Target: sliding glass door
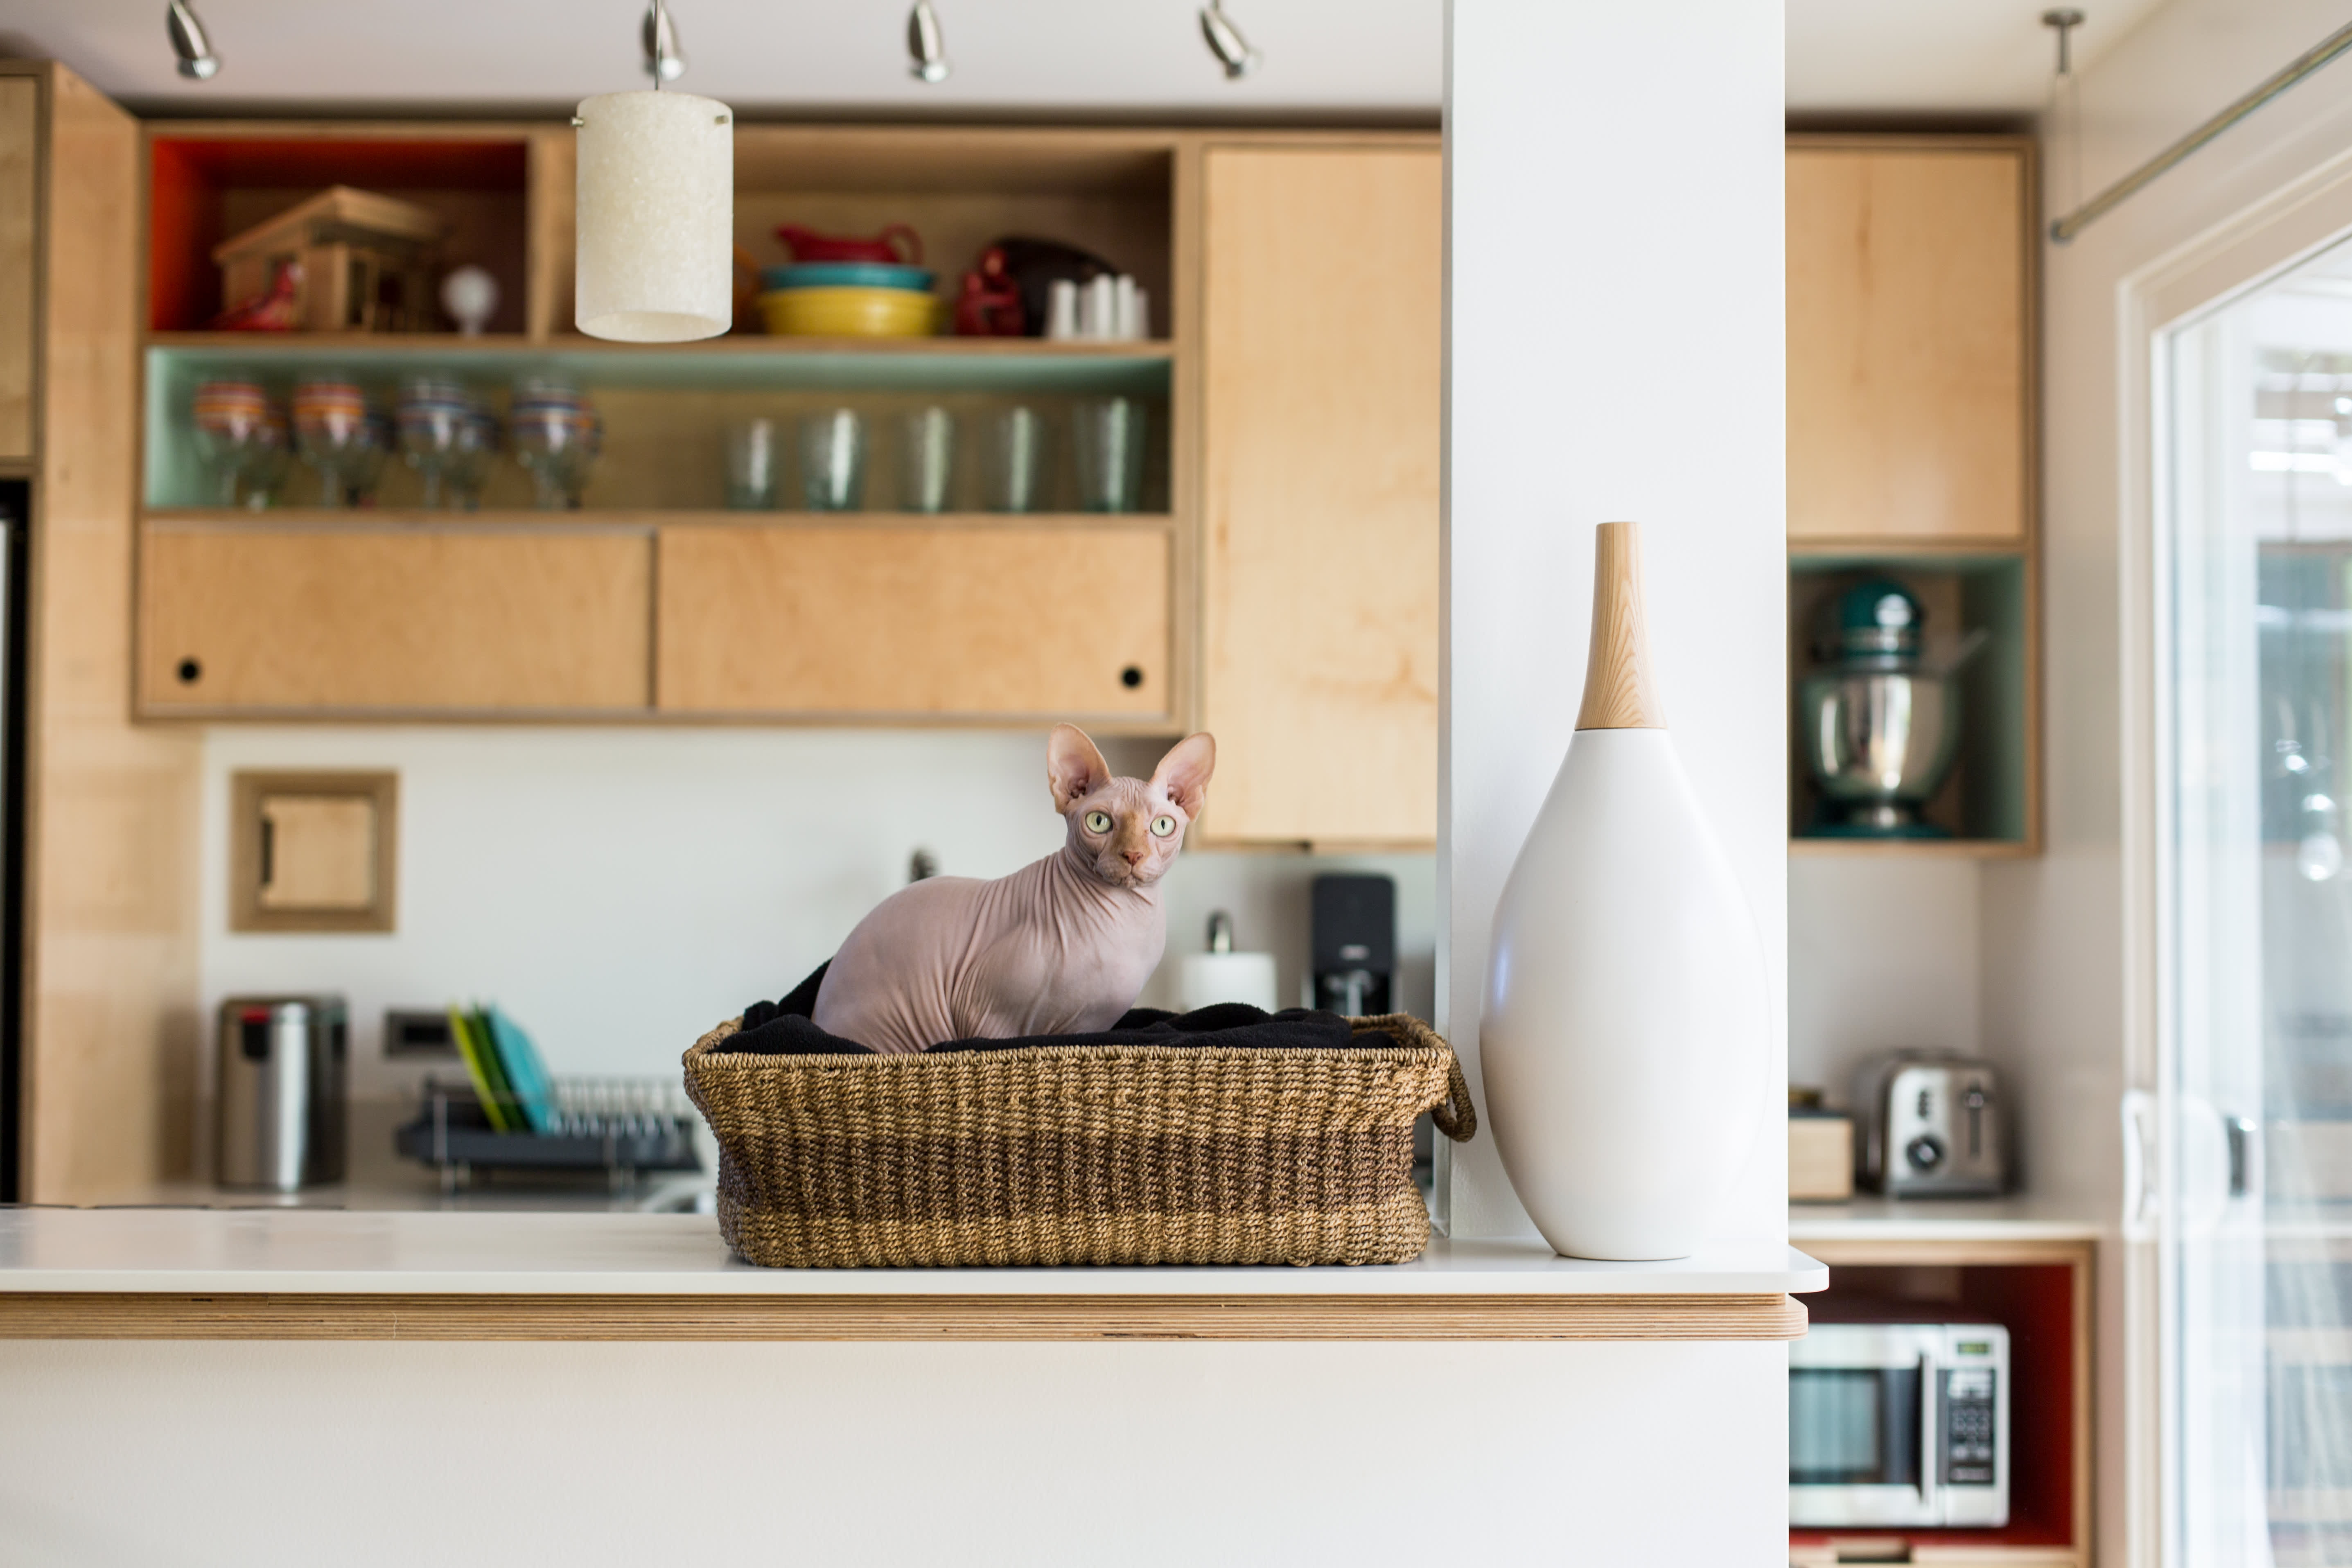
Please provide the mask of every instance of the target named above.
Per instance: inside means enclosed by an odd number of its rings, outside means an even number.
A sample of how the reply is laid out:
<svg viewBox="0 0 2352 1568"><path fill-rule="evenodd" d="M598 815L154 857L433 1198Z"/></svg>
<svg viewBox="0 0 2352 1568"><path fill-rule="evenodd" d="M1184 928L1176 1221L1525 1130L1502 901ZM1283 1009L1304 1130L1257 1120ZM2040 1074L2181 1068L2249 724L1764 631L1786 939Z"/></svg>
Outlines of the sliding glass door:
<svg viewBox="0 0 2352 1568"><path fill-rule="evenodd" d="M2168 332L2160 349L2163 492L2158 561L2164 1068L2152 1110L2163 1270L2167 1563L2179 1565L2352 1563L2352 243Z"/></svg>

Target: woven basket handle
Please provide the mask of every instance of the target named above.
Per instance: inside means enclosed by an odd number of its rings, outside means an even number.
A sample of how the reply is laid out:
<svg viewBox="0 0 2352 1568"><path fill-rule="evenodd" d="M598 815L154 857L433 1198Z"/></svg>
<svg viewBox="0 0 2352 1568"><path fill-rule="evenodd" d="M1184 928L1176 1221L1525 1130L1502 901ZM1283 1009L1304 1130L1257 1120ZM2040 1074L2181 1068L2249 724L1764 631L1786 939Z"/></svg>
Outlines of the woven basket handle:
<svg viewBox="0 0 2352 1568"><path fill-rule="evenodd" d="M1459 1059L1448 1050L1448 1093L1446 1100L1431 1110L1433 1125L1454 1142L1466 1142L1475 1137L1478 1125L1477 1117Z"/></svg>
<svg viewBox="0 0 2352 1568"><path fill-rule="evenodd" d="M1448 1089L1446 1099L1431 1110L1432 1123L1453 1142L1465 1142L1474 1139L1479 1124L1467 1084L1459 1062L1447 1042L1425 1023L1405 1013L1349 1018L1352 1035L1384 1034L1401 1044L1420 1047L1436 1047L1447 1050Z"/></svg>

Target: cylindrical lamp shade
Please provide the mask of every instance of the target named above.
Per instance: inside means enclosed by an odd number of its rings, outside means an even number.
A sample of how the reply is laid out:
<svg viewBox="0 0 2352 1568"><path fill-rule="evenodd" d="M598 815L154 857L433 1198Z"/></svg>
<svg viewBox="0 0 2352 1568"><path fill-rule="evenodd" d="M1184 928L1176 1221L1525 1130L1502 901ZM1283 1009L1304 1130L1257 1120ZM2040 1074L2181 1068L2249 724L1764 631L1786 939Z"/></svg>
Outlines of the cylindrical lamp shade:
<svg viewBox="0 0 2352 1568"><path fill-rule="evenodd" d="M603 339L635 342L682 342L723 334L731 324L733 287L732 113L728 105L708 98L673 91L639 90L590 97L578 107L575 321L582 332Z"/></svg>

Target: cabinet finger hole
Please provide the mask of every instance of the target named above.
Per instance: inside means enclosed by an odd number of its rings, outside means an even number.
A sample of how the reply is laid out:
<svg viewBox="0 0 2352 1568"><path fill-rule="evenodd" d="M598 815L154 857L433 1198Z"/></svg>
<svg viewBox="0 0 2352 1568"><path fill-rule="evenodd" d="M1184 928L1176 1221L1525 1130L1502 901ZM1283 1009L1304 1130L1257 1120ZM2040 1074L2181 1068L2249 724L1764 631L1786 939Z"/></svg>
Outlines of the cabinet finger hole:
<svg viewBox="0 0 2352 1568"><path fill-rule="evenodd" d="M1130 689L1139 688L1144 682L1144 673L1139 667L1129 665L1122 670L1119 678L1122 685Z"/></svg>
<svg viewBox="0 0 2352 1568"><path fill-rule="evenodd" d="M182 684L194 684L201 678L202 668L200 662L192 657L180 660L176 667L176 677Z"/></svg>

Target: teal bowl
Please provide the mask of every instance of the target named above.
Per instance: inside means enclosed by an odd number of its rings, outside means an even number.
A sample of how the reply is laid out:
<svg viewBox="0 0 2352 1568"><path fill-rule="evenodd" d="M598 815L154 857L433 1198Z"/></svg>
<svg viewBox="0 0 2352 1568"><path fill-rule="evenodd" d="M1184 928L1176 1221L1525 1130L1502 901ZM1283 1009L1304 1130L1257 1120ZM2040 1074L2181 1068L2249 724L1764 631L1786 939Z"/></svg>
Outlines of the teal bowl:
<svg viewBox="0 0 2352 1568"><path fill-rule="evenodd" d="M929 269L905 265L860 261L803 263L762 268L761 274L763 289L769 291L816 288L878 288L929 292L935 275Z"/></svg>

